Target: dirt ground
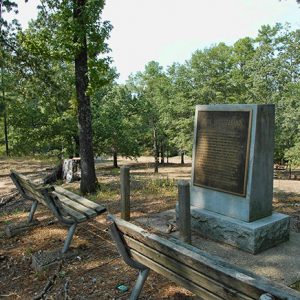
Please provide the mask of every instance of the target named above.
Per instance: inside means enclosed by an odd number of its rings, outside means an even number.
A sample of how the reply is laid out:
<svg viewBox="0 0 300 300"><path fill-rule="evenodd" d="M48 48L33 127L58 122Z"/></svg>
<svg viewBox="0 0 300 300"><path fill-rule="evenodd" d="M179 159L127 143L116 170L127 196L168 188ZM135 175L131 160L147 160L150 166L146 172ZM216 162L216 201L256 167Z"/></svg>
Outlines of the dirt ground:
<svg viewBox="0 0 300 300"><path fill-rule="evenodd" d="M33 299L41 293L49 280L56 274L56 278L52 286L43 299L128 299L130 288L134 285L137 272L123 263L109 235L106 215L100 216L79 226L73 239L72 248L76 250L76 256L64 261L60 269L54 268L48 271L36 272L31 268L31 255L39 251L48 251L61 248L67 232L45 208L39 207L34 217L40 221L39 225L20 235L9 239L4 235L5 225L25 221L31 204L17 195L4 205L5 200L16 191L9 177L9 170L14 169L35 179L45 176L55 166L53 162L23 159L0 160L0 299ZM152 158L143 157L137 160L120 160L119 164L131 165L131 216L133 223L138 218L174 208L177 195L176 180L181 179L189 179L191 171L191 160L186 158L186 165L181 165L178 157L170 159L168 164L160 167L158 176L153 173ZM286 180L287 176L286 171L279 171L274 182L274 210L288 214L292 216L292 230L300 231L300 181L294 180ZM90 195L89 198L106 206L109 212L118 215L120 194L119 179L119 170L111 167L112 161L99 159L96 164L97 176L101 189L96 195ZM154 272L150 272L150 275L144 287L141 299L193 299L192 293L176 285ZM78 192L79 182L62 185L67 188ZM121 283L129 288L128 292L121 292L116 288Z"/></svg>

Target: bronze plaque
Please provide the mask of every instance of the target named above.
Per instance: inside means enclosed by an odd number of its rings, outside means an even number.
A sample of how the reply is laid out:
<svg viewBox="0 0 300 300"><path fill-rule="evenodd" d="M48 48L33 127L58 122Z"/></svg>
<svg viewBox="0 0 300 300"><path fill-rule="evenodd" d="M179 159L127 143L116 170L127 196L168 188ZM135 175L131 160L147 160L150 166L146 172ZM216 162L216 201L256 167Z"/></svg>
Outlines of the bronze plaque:
<svg viewBox="0 0 300 300"><path fill-rule="evenodd" d="M193 184L195 185L218 190L229 193L245 196L246 192L250 136L251 120L251 111L198 111L194 165Z"/></svg>

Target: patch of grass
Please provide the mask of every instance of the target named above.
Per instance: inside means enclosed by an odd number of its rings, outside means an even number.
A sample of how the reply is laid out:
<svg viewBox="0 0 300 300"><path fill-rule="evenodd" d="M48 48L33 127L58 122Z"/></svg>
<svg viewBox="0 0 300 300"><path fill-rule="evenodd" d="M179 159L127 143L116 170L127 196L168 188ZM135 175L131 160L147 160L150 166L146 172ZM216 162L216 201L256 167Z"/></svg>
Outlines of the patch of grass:
<svg viewBox="0 0 300 300"><path fill-rule="evenodd" d="M92 201L98 202L100 200L115 199L119 194L119 189L115 189L117 188L113 185L108 183L109 184L101 184L100 182L99 188L95 194L92 194L88 195L88 199Z"/></svg>
<svg viewBox="0 0 300 300"><path fill-rule="evenodd" d="M33 249L30 247L29 247L25 249L24 254L24 255L29 257L30 256L33 254Z"/></svg>
<svg viewBox="0 0 300 300"><path fill-rule="evenodd" d="M5 211L1 212L0 211L0 216L3 217L7 216L9 214Z"/></svg>
<svg viewBox="0 0 300 300"><path fill-rule="evenodd" d="M111 175L116 176L120 174L120 169L118 168L114 168L112 169L111 170Z"/></svg>
<svg viewBox="0 0 300 300"><path fill-rule="evenodd" d="M58 185L59 186L63 184L64 183L62 179L57 179L59 180L55 181L55 185Z"/></svg>
<svg viewBox="0 0 300 300"><path fill-rule="evenodd" d="M11 215L16 215L20 213L23 213L25 211L19 208L17 208L15 209L11 212Z"/></svg>
<svg viewBox="0 0 300 300"><path fill-rule="evenodd" d="M175 199L177 192L177 180L172 178L161 176L148 176L132 173L130 176L130 191L132 202L136 199L149 202L150 201L162 201L163 205L167 200L165 199ZM118 176L112 176L119 173L120 169L114 168L108 170L106 169L107 174L98 176L99 186L96 193L83 196L90 200L105 205L109 209L115 210L115 209L119 208L120 194L120 180ZM79 187L75 188L74 187L68 187L69 190L80 195Z"/></svg>
<svg viewBox="0 0 300 300"><path fill-rule="evenodd" d="M44 281L47 277L46 271L41 271L39 272L35 272L35 278L39 281Z"/></svg>
<svg viewBox="0 0 300 300"><path fill-rule="evenodd" d="M36 155L34 156L16 156L6 157L0 156L0 160L2 160L9 163L21 162L26 161L26 162L28 165L36 163L41 163L46 165L51 164L57 164L59 161L60 160L56 157L51 157L44 155Z"/></svg>
<svg viewBox="0 0 300 300"><path fill-rule="evenodd" d="M163 193L166 191L173 191L176 187L176 182L174 179L164 178L154 178L156 179L145 180L144 185L145 189L147 193Z"/></svg>
<svg viewBox="0 0 300 300"><path fill-rule="evenodd" d="M296 282L289 286L291 287L291 288L296 290L299 291L300 291L300 280Z"/></svg>
<svg viewBox="0 0 300 300"><path fill-rule="evenodd" d="M59 279L60 278L64 278L66 276L66 272L64 271L60 271L58 274Z"/></svg>

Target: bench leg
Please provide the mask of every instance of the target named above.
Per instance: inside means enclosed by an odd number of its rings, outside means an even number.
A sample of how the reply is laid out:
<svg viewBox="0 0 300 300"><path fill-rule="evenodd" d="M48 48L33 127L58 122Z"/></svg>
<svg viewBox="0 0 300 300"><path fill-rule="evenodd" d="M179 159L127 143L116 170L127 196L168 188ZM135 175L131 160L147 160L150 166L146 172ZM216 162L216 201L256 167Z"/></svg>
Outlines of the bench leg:
<svg viewBox="0 0 300 300"><path fill-rule="evenodd" d="M75 231L77 226L76 222L75 224L71 225L68 231L67 237L66 237L62 251L63 254L66 253L69 248L71 242Z"/></svg>
<svg viewBox="0 0 300 300"><path fill-rule="evenodd" d="M116 244L118 251L122 257L124 259L125 263L134 268L139 270L139 274L135 285L132 291L131 295L129 299L132 300L137 300L142 290L144 284L147 278L149 272L149 268L148 268L142 264L132 259L128 253L127 249L126 248L125 243L122 238L117 227L116 226L113 222L110 226L110 232L113 239L116 243Z"/></svg>
<svg viewBox="0 0 300 300"><path fill-rule="evenodd" d="M140 294L144 284L147 278L149 273L149 269L147 267L146 269L140 270L139 269L139 274L135 285L130 296L129 300L137 300Z"/></svg>
<svg viewBox="0 0 300 300"><path fill-rule="evenodd" d="M37 201L33 201L30 211L28 218L28 223L31 223L33 221L33 217L37 207L38 203Z"/></svg>

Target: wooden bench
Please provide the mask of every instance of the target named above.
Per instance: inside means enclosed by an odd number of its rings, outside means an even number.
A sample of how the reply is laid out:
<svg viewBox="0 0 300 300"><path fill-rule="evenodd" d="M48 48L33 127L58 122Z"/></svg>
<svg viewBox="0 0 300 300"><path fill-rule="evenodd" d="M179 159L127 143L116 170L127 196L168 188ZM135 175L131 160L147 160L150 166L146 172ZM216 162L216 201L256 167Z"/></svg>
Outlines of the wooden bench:
<svg viewBox="0 0 300 300"><path fill-rule="evenodd" d="M105 212L106 208L89 200L60 187L56 186L41 186L34 183L25 176L11 169L11 178L18 190L24 198L32 201L32 204L28 218L28 223L32 222L38 204L42 204L48 208L54 215L62 225L69 227L67 236L62 249L62 253L64 253L68 250L78 223L81 223L91 219Z"/></svg>
<svg viewBox="0 0 300 300"><path fill-rule="evenodd" d="M128 265L139 270L139 275L130 297L131 300L138 298L150 269L162 275L172 281L184 287L203 299L241 299L245 300L256 299L266 300L267 299L300 299L300 293L282 284L277 283L263 277L237 267L226 262L199 249L173 238L169 240L162 238L128 222L109 215L111 222L110 229L112 237L116 243L118 250L120 254Z"/></svg>

